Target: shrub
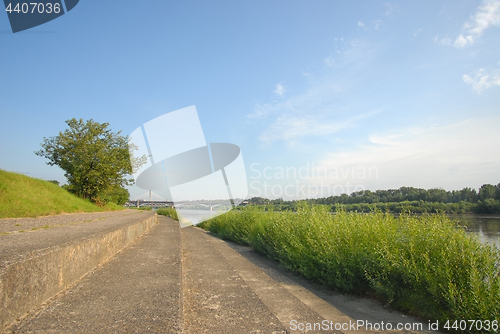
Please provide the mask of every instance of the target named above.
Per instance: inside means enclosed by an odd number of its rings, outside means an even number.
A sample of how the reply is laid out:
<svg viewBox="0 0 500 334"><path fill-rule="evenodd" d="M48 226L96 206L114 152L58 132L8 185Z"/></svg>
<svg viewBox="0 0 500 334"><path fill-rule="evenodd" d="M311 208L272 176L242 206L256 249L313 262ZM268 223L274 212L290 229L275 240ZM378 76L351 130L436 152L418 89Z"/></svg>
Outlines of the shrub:
<svg viewBox="0 0 500 334"><path fill-rule="evenodd" d="M156 211L157 213L157 214L166 216L178 221L179 219L177 213L177 211L173 208L161 208Z"/></svg>

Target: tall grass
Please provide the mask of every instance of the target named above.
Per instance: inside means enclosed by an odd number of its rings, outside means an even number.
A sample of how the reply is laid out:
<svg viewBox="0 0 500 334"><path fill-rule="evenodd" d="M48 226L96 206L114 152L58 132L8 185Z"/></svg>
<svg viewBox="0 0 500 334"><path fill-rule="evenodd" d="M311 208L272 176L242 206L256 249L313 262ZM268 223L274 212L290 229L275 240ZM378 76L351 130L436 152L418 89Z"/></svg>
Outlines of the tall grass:
<svg viewBox="0 0 500 334"><path fill-rule="evenodd" d="M207 221L202 226L220 237L252 246L255 250L281 262L289 269L338 291L375 297L394 308L431 320L498 320L500 313L500 252L495 246L484 244L474 237L457 228L455 223L443 215L413 216L405 213L396 218L387 213L373 212L368 214L340 211L332 215L326 207L301 205L296 213L266 211L249 207L239 211L235 210Z"/></svg>
<svg viewBox="0 0 500 334"><path fill-rule="evenodd" d="M156 210L157 214L166 216L178 221L179 221L178 214L177 216L177 211L173 208L161 208Z"/></svg>
<svg viewBox="0 0 500 334"><path fill-rule="evenodd" d="M109 203L104 207L99 207L85 200L76 197L54 183L28 177L20 174L8 172L0 170L0 218L34 217L64 213L85 212L97 212L111 210L121 210L124 208L111 203Z"/></svg>
<svg viewBox="0 0 500 334"><path fill-rule="evenodd" d="M148 206L143 206L145 207L130 207L130 209L133 209L141 211L152 211L153 208Z"/></svg>

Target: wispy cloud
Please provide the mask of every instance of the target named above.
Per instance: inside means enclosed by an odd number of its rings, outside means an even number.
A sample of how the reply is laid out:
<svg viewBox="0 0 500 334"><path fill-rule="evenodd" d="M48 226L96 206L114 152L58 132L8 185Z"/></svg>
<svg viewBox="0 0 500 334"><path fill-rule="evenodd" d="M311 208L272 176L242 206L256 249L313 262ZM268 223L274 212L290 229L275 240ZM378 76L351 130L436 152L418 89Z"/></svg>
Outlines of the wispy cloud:
<svg viewBox="0 0 500 334"><path fill-rule="evenodd" d="M464 74L462 78L465 83L472 85L472 88L478 93L480 93L495 86L500 86L500 70L496 70L488 72L487 70L481 68L475 72L471 75Z"/></svg>
<svg viewBox="0 0 500 334"><path fill-rule="evenodd" d="M268 117L270 115L274 114L275 111L280 109L281 107L281 103L267 103L265 104L256 104L252 113L245 115L250 119L264 119Z"/></svg>
<svg viewBox="0 0 500 334"><path fill-rule="evenodd" d="M284 97L283 96L286 91L285 87L280 83L279 82L276 86L276 88L274 92L276 94L280 96L280 97Z"/></svg>
<svg viewBox="0 0 500 334"><path fill-rule="evenodd" d="M438 43L445 46L448 46L452 45L452 39L448 37L440 38L436 35L433 39L434 43Z"/></svg>
<svg viewBox="0 0 500 334"><path fill-rule="evenodd" d="M334 57L330 55L329 57L328 55L328 57L324 59L325 64L329 67L331 67L335 66L335 61L336 63L335 57Z"/></svg>
<svg viewBox="0 0 500 334"><path fill-rule="evenodd" d="M387 2L383 4L386 9L383 15L388 16L390 16L396 7L396 6L390 3L391 2Z"/></svg>
<svg viewBox="0 0 500 334"><path fill-rule="evenodd" d="M395 143L395 139L399 138L403 136L403 134L399 133L400 134L383 135L385 136L377 135L371 135L368 137L369 141L370 142L374 144L389 145L394 145Z"/></svg>
<svg viewBox="0 0 500 334"><path fill-rule="evenodd" d="M302 115L313 114L325 111L325 105L331 97L343 91L343 89L341 85L335 81L328 80L313 85L306 91L300 94L290 97L285 100L275 101L268 103L258 104L254 105L253 112L246 116L250 119L266 119L266 125L269 118L275 120L280 117L284 117L288 115Z"/></svg>
<svg viewBox="0 0 500 334"><path fill-rule="evenodd" d="M498 182L498 171L500 167L500 156L492 154L491 147L500 147L500 133L495 129L500 121L500 117L477 118L450 125L407 128L383 134L369 136L369 143L365 144L354 149L348 149L327 153L316 165L318 169L329 170L355 168L372 168L376 170L371 178L359 177L355 174L350 174L343 180L331 180L327 178L310 180L310 183L328 185L342 184L348 182L353 186L357 184L366 189L379 189L383 184L384 188L397 188L403 186L411 186L429 188L439 186L453 188L458 184L476 187L488 182Z"/></svg>
<svg viewBox="0 0 500 334"><path fill-rule="evenodd" d="M352 64L357 63L364 64L372 56L367 52L372 52L375 50L368 50L371 46L367 43L355 38L349 39L340 38L336 40L335 54L331 55L324 59L324 63L329 67L338 68L344 68Z"/></svg>
<svg viewBox="0 0 500 334"><path fill-rule="evenodd" d="M278 117L274 123L259 137L260 140L267 143L279 140L283 141L289 144L289 145L295 143L295 140L305 137L312 136L325 136L333 134L352 127L359 121L363 119L371 116L377 112L370 112L367 113L339 120L332 120L325 116L307 115L299 115L295 116L285 115Z"/></svg>
<svg viewBox="0 0 500 334"><path fill-rule="evenodd" d="M372 59L377 56L378 47L358 40L348 40L340 38L336 40L337 48L334 54L324 59L325 66L319 70L321 71L307 77L308 88L301 92L273 102L256 104L252 113L247 116L250 122L261 122L259 140L267 145L280 141L291 147L306 137L325 136L339 132L357 125L358 121L374 113L367 113L367 109L350 109L349 102L338 102L343 95L354 88L364 75ZM285 89L282 84L278 84L275 91L277 95L284 97ZM353 117L347 114L358 115Z"/></svg>
<svg viewBox="0 0 500 334"><path fill-rule="evenodd" d="M375 20L372 22L375 30L378 30L382 24L382 20Z"/></svg>
<svg viewBox="0 0 500 334"><path fill-rule="evenodd" d="M378 18L374 19L369 23L368 24L360 20L357 23L357 25L365 30L378 30L383 24L384 23L382 19ZM390 3L391 2L386 2L385 4L384 2L385 11L386 12L382 13L382 16L390 17L392 13L397 6Z"/></svg>
<svg viewBox="0 0 500 334"><path fill-rule="evenodd" d="M482 6L480 6L475 14L471 16L470 20L465 23L463 29L463 33L458 36L453 45L458 48L462 48L475 43L477 39L483 35L484 31L492 26L500 26L500 0L485 0Z"/></svg>

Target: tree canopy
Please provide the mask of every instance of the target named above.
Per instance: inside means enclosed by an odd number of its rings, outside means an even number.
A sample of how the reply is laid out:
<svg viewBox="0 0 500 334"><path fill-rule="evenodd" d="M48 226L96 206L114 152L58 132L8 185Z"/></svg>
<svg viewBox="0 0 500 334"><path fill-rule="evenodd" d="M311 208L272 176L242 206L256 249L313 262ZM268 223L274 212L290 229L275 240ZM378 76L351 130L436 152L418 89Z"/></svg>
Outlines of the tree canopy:
<svg viewBox="0 0 500 334"><path fill-rule="evenodd" d="M44 138L41 149L34 154L48 159L47 165L57 165L63 170L68 181L67 190L84 199L88 199L97 204L101 205L108 201L118 200L122 203L124 196L124 191L128 193L122 186L131 184L131 180L126 177L132 173L128 143L128 137L120 135L121 131L114 133L108 128L109 123L99 123L92 120L83 121L82 119L77 120L75 118L65 121L70 128L56 136L48 138Z"/></svg>
<svg viewBox="0 0 500 334"><path fill-rule="evenodd" d="M421 212L478 213L500 213L500 183L496 185L484 184L478 191L468 187L458 190L448 191L436 188L426 190L412 187L401 187L397 189L378 190L374 191L366 190L322 198L314 198L303 200L310 204L329 205L334 211L337 204L343 204L348 211L369 212L376 208L393 212L401 212L407 210L417 213ZM248 200L250 205L271 205L276 210L296 210L299 201L285 201L281 198L271 200L260 197L255 197Z"/></svg>

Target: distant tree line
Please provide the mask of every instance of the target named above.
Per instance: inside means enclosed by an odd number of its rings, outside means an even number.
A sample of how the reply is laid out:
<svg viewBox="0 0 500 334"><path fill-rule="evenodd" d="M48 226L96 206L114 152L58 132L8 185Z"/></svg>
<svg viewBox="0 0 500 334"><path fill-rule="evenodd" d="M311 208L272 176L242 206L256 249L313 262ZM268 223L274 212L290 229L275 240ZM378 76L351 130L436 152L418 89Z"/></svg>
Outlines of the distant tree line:
<svg viewBox="0 0 500 334"><path fill-rule="evenodd" d="M405 187L394 189L371 191L370 190L354 192L349 195L345 194L323 198L305 200L308 204L329 205L334 212L340 205L348 211L368 212L376 208L384 211L399 212L407 210L416 213L433 213L437 212L458 213L500 213L500 183L496 185L485 184L480 187L479 191L467 187L460 190L448 191L436 188L426 190L421 188ZM296 210L297 204L301 201L285 201L281 198L273 200L260 197L255 197L247 201L252 205L268 205L277 210Z"/></svg>

